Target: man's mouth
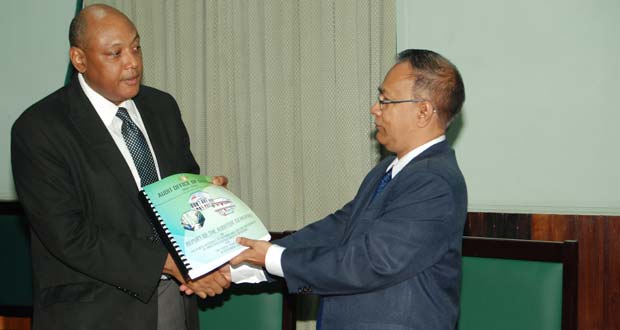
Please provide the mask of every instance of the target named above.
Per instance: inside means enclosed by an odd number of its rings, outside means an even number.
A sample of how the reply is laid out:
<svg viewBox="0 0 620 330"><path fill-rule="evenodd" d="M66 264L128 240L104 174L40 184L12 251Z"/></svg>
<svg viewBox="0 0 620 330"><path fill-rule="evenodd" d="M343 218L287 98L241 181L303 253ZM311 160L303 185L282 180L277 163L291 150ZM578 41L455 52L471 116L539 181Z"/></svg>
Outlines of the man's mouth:
<svg viewBox="0 0 620 330"><path fill-rule="evenodd" d="M130 85L134 85L138 84L140 80L140 76L138 75L134 76L129 78L123 79L123 82Z"/></svg>

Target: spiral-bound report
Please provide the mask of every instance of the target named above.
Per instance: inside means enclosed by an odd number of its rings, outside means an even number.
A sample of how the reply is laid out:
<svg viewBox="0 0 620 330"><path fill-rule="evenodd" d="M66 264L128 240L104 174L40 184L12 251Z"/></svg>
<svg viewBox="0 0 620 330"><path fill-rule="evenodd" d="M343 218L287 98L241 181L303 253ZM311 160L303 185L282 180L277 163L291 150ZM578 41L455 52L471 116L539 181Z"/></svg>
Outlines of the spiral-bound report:
<svg viewBox="0 0 620 330"><path fill-rule="evenodd" d="M181 173L169 176L159 181L143 187L140 195L150 219L160 238L170 253L177 266L186 279L195 279L206 274L227 262L247 248L236 243L235 238L239 236L268 241L271 237L261 221L247 205L226 188L211 184L211 177L185 173Z"/></svg>

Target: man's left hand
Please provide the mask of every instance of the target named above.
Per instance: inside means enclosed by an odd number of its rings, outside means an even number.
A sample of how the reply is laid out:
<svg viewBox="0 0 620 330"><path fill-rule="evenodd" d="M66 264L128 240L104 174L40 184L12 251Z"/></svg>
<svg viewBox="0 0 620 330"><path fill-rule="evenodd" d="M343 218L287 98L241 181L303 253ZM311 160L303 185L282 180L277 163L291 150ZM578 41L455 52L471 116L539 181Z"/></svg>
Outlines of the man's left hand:
<svg viewBox="0 0 620 330"><path fill-rule="evenodd" d="M222 186L225 188L227 188L228 180L226 176L215 176L213 177L212 178L212 183L215 185Z"/></svg>

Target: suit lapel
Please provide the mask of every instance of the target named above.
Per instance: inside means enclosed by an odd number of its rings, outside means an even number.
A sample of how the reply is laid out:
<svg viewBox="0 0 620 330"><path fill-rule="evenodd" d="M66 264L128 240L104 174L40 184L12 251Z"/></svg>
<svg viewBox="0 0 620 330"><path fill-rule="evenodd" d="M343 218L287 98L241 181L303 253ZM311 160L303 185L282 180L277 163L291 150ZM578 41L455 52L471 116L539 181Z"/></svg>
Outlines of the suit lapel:
<svg viewBox="0 0 620 330"><path fill-rule="evenodd" d="M96 111L82 90L76 76L68 86L69 104L69 118L72 122L83 139L87 148L91 148L92 152L90 155L94 155L108 168L110 175L115 178L120 188L139 209L143 211L143 207L138 198L138 193L133 176L126 162L108 131L98 115Z"/></svg>
<svg viewBox="0 0 620 330"><path fill-rule="evenodd" d="M353 210L350 224L344 236L344 241L348 240L356 225L359 216L361 212L370 212L370 208L376 212L381 212L380 206L385 205L385 199L394 185L394 182L390 182L383 191L372 199L374 192L380 181L385 174L386 169L395 157L390 157L386 159L374 169L367 183L359 194L361 198L355 209ZM415 163L443 152L450 147L446 140L432 146L416 157L405 166L391 181L395 181L403 177L410 175L411 171L415 171Z"/></svg>
<svg viewBox="0 0 620 330"><path fill-rule="evenodd" d="M169 166L168 165L172 163L166 158L169 153L165 152L165 137L163 133L163 128L161 125L161 120L157 115L157 110L154 105L148 102L148 98L142 92L135 96L133 100L137 107L145 127L148 134L149 140L153 149L161 177L162 179L171 174Z"/></svg>
<svg viewBox="0 0 620 330"><path fill-rule="evenodd" d="M343 242L349 239L350 236L357 224L359 216L363 212L369 212L370 203L376 203L376 200L372 201L372 196L377 186L384 175L386 170L389 165L393 161L394 157L388 157L373 169L364 182L357 196L358 199L355 203L354 209L352 210L351 219L343 237ZM379 199L382 193L374 198Z"/></svg>
<svg viewBox="0 0 620 330"><path fill-rule="evenodd" d="M415 171L415 164L420 162L426 159L446 151L449 147L448 141L443 141L431 146L413 159L391 180L393 181L398 180L399 177L404 177L408 176ZM388 184L385 188L383 192L375 197L375 198L371 203L378 205L382 205L385 197L389 195L389 192L394 185L395 184ZM378 184L377 180L374 187ZM381 180L381 175L378 180Z"/></svg>
<svg viewBox="0 0 620 330"><path fill-rule="evenodd" d="M364 187L364 194L363 199L361 205L361 210L364 210L368 208L373 204L377 203L381 196L385 195L385 190L384 192L373 197L375 195L375 191L380 182L385 175L387 168L392 162L394 159L394 157L389 157L384 163L379 166L375 174L374 172L372 178L369 182L369 184ZM385 189L387 189L392 186L388 184Z"/></svg>
<svg viewBox="0 0 620 330"><path fill-rule="evenodd" d="M165 152L165 142L164 129L162 126L161 120L157 112L156 106L148 101L148 97L142 91L133 99L140 114L155 154L162 179L171 174L171 170L168 165L173 163L166 159L168 153Z"/></svg>

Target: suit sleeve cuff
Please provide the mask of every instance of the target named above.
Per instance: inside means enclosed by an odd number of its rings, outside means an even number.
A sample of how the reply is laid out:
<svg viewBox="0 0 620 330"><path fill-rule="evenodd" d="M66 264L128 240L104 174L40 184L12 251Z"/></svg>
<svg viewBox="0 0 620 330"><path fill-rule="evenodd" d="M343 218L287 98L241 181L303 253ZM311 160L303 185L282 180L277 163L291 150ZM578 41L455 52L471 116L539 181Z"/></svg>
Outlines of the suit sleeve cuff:
<svg viewBox="0 0 620 330"><path fill-rule="evenodd" d="M281 263L281 256L285 249L284 247L274 244L267 250L265 261L265 268L270 274L275 275L280 277L284 277L284 275Z"/></svg>

